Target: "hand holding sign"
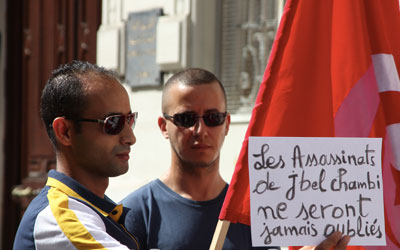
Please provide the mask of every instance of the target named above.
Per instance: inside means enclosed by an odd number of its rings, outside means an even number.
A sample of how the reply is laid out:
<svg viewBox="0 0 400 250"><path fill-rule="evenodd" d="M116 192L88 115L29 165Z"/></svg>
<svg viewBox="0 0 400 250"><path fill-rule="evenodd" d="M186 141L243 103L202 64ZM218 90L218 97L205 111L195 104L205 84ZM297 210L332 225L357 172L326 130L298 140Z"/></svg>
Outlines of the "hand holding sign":
<svg viewBox="0 0 400 250"><path fill-rule="evenodd" d="M342 233L340 232L335 232L326 239L319 244L315 249L316 250L328 250L332 249L337 250L345 250L350 240L350 238L351 237L347 236L342 237ZM306 250L304 249L302 248L302 250Z"/></svg>

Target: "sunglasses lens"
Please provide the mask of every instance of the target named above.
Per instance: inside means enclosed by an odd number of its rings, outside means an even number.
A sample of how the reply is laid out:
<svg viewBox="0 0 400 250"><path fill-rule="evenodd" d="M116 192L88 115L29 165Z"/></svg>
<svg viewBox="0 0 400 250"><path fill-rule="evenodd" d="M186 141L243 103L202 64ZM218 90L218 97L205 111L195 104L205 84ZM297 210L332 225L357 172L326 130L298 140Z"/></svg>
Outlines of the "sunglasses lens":
<svg viewBox="0 0 400 250"><path fill-rule="evenodd" d="M175 125L179 126L188 127L192 127L196 122L196 115L194 114L184 113L182 114L175 114L173 117L173 121Z"/></svg>
<svg viewBox="0 0 400 250"><path fill-rule="evenodd" d="M220 113L214 112L216 113L209 113L204 115L203 118L206 125L211 127L218 126L224 123L226 115L226 113Z"/></svg>
<svg viewBox="0 0 400 250"><path fill-rule="evenodd" d="M111 135L115 135L119 133L123 129L125 121L125 116L123 115L114 115L116 116L111 116L106 118L104 124L104 132Z"/></svg>
<svg viewBox="0 0 400 250"><path fill-rule="evenodd" d="M132 129L133 129L136 123L138 113L136 112L133 113L126 116L126 117L128 125L132 127Z"/></svg>

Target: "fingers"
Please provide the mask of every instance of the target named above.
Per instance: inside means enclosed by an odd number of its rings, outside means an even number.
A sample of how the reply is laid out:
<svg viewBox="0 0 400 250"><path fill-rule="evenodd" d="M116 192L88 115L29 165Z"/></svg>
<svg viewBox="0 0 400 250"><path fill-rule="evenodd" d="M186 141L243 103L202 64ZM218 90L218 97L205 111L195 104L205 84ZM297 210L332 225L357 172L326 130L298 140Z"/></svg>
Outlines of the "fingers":
<svg viewBox="0 0 400 250"><path fill-rule="evenodd" d="M334 250L345 250L350 238L351 237L347 236L342 237L342 233L338 231L332 234L318 245L315 249L316 250L328 250L332 248L332 246Z"/></svg>
<svg viewBox="0 0 400 250"><path fill-rule="evenodd" d="M342 237L339 242L334 249L337 250L343 250L341 249L345 250L350 240L350 236L345 235L347 236Z"/></svg>
<svg viewBox="0 0 400 250"><path fill-rule="evenodd" d="M316 250L328 250L332 248L333 247L335 247L342 237L342 233L337 231L332 234L318 245L315 249Z"/></svg>

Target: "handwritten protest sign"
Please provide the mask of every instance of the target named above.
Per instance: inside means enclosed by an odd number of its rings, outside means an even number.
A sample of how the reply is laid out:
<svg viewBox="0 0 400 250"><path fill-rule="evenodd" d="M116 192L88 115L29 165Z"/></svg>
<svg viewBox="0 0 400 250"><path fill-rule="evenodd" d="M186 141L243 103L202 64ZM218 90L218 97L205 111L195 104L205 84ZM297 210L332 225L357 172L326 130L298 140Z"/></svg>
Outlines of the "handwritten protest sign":
<svg viewBox="0 0 400 250"><path fill-rule="evenodd" d="M381 138L306 138L284 137L249 137L249 154L250 196L252 236L253 246L273 245L277 246L302 245L317 245L329 234L338 230L352 237L349 245L385 245L385 234L381 164Z"/></svg>

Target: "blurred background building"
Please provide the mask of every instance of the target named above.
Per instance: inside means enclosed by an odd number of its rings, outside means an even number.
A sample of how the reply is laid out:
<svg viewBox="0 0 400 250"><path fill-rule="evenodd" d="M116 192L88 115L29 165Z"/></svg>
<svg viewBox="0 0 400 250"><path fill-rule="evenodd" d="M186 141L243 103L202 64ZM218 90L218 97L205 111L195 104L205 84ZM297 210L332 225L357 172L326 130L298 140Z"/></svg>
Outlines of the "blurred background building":
<svg viewBox="0 0 400 250"><path fill-rule="evenodd" d="M157 125L157 119L161 112L161 92L163 84L173 73L189 67L201 67L214 72L225 86L228 97L228 110L232 116L232 123L221 154L221 172L226 182L230 181L246 130L251 112L268 59L285 1L280 0L88 0L0 0L0 176L1 180L0 191L0 249L11 249L14 237L21 215L29 202L44 184L48 170L55 167L54 154L39 116L40 93L53 69L74 59L86 60L117 71L130 96L132 110L140 112L135 132L138 141L132 148L129 172L123 176L112 178L106 194L118 202L127 194L161 175L168 169L170 160L169 143L162 137Z"/></svg>

